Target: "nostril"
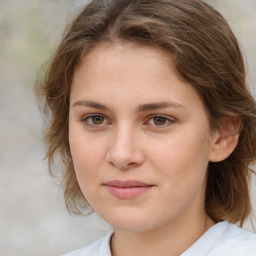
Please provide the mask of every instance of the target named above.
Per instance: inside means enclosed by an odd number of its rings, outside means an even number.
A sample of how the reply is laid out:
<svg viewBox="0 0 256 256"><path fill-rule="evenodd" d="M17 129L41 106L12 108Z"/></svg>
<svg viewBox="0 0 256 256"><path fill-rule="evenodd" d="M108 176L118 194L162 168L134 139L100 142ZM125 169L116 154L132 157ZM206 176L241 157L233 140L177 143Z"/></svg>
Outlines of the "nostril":
<svg viewBox="0 0 256 256"><path fill-rule="evenodd" d="M112 165L116 167L121 170L126 170L136 166L137 164L135 162L127 163L128 164L124 163L120 164L119 163L115 163L111 162L111 166Z"/></svg>
<svg viewBox="0 0 256 256"><path fill-rule="evenodd" d="M124 170L132 168L137 166L141 164L141 161L133 161L129 160L133 157L129 158L123 158L119 156L119 157L112 155L108 155L107 157L107 161L113 166L117 167L119 169Z"/></svg>
<svg viewBox="0 0 256 256"><path fill-rule="evenodd" d="M117 135L112 140L107 152L106 153L106 158L107 162L111 163L111 165L123 170L135 167L142 164L144 161L144 156L142 148L136 142L136 140L132 139L132 137L127 135L127 131L126 133L121 133L126 135L125 136Z"/></svg>

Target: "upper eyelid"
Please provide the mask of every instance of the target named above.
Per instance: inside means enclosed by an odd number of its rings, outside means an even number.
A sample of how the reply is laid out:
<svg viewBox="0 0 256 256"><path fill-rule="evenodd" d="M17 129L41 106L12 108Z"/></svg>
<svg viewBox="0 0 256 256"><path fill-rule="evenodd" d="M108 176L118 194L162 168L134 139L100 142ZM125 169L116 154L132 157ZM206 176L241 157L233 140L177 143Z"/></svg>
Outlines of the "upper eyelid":
<svg viewBox="0 0 256 256"><path fill-rule="evenodd" d="M169 115L159 114L151 114L147 116L147 118L160 117L161 117L171 120L175 120L175 118L173 117L167 116ZM105 116L104 114L100 113L92 113L90 114L82 115L81 119L84 119L90 117L97 116L101 116L107 119L111 119L110 118Z"/></svg>
<svg viewBox="0 0 256 256"><path fill-rule="evenodd" d="M110 119L108 118L103 114L97 113L92 113L90 114L82 115L80 119L83 120L87 119L91 117L98 116L104 117L106 119Z"/></svg>
<svg viewBox="0 0 256 256"><path fill-rule="evenodd" d="M150 114L149 117L163 117L169 119L174 119L174 118L164 114Z"/></svg>
<svg viewBox="0 0 256 256"><path fill-rule="evenodd" d="M161 117L171 121L174 121L177 120L173 117L167 116L168 115L156 114L151 114L153 115L149 115L148 119L150 119L156 117Z"/></svg>

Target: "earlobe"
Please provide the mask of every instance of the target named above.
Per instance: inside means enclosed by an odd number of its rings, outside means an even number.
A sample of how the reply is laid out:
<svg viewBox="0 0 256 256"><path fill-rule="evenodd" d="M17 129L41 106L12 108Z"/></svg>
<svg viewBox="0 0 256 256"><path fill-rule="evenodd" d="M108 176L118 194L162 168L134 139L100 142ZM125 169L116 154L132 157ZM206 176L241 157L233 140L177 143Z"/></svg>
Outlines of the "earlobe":
<svg viewBox="0 0 256 256"><path fill-rule="evenodd" d="M213 142L211 150L209 157L209 161L212 162L219 162L224 160L229 157L229 156L235 149L238 143L239 137L239 131L241 126L241 122L239 118L232 117L228 117L224 119L223 119L221 123L221 131L213 136Z"/></svg>

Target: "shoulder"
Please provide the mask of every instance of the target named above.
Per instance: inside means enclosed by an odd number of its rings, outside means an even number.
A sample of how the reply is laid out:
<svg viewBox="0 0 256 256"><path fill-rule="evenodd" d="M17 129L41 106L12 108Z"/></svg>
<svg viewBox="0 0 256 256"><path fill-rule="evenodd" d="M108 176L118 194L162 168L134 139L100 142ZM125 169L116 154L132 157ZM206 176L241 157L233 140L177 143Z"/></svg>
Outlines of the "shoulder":
<svg viewBox="0 0 256 256"><path fill-rule="evenodd" d="M232 224L225 222L224 221L223 226L223 235L221 239L220 237L219 251L223 250L229 252L229 251L233 253L232 255L251 256L256 256L256 234L246 231Z"/></svg>
<svg viewBox="0 0 256 256"><path fill-rule="evenodd" d="M110 240L112 236L113 232L114 231L111 231L105 236L91 243L84 247L74 251L72 251L61 256L111 256L110 245Z"/></svg>
<svg viewBox="0 0 256 256"><path fill-rule="evenodd" d="M216 232L220 234L221 234L220 240L231 244L235 246L235 244L239 245L243 245L243 244L247 245L252 244L255 250L256 248L256 234L246 231L241 228L240 228L233 224L231 224L227 222L221 222L223 223L219 223L219 225L216 225Z"/></svg>
<svg viewBox="0 0 256 256"><path fill-rule="evenodd" d="M222 256L230 255L235 256L256 256L256 235L252 233L246 231L234 225L227 222L220 222L215 225L211 228L194 244L181 256L194 255Z"/></svg>

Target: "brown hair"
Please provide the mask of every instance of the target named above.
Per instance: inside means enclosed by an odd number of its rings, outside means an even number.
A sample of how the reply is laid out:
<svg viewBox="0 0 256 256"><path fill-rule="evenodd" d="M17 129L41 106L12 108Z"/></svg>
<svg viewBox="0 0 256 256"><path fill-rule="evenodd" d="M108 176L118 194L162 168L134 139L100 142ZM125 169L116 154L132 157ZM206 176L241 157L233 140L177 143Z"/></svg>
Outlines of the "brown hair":
<svg viewBox="0 0 256 256"><path fill-rule="evenodd" d="M49 116L49 126L45 131L44 138L47 145L47 156L51 173L53 173L53 167L57 158L63 164L56 169L62 170L66 203L69 210L78 213L85 209L87 203L79 187L75 174L69 147L68 134L69 102L69 96L74 70L81 58L94 47L103 42L127 41L159 48L169 52L180 75L196 88L208 110L210 126L214 130L219 129L219 121L224 117L238 117L241 121L239 142L233 153L226 160L219 162L209 163L205 203L205 210L211 218L216 221L226 220L232 223L238 222L242 225L251 212L251 206L248 186L250 175L253 171L250 167L254 162L256 157L256 105L247 87L244 63L237 40L223 17L209 5L199 0L92 0L67 28L63 38L56 51L45 75L35 89L39 99L43 100L45 113Z"/></svg>

